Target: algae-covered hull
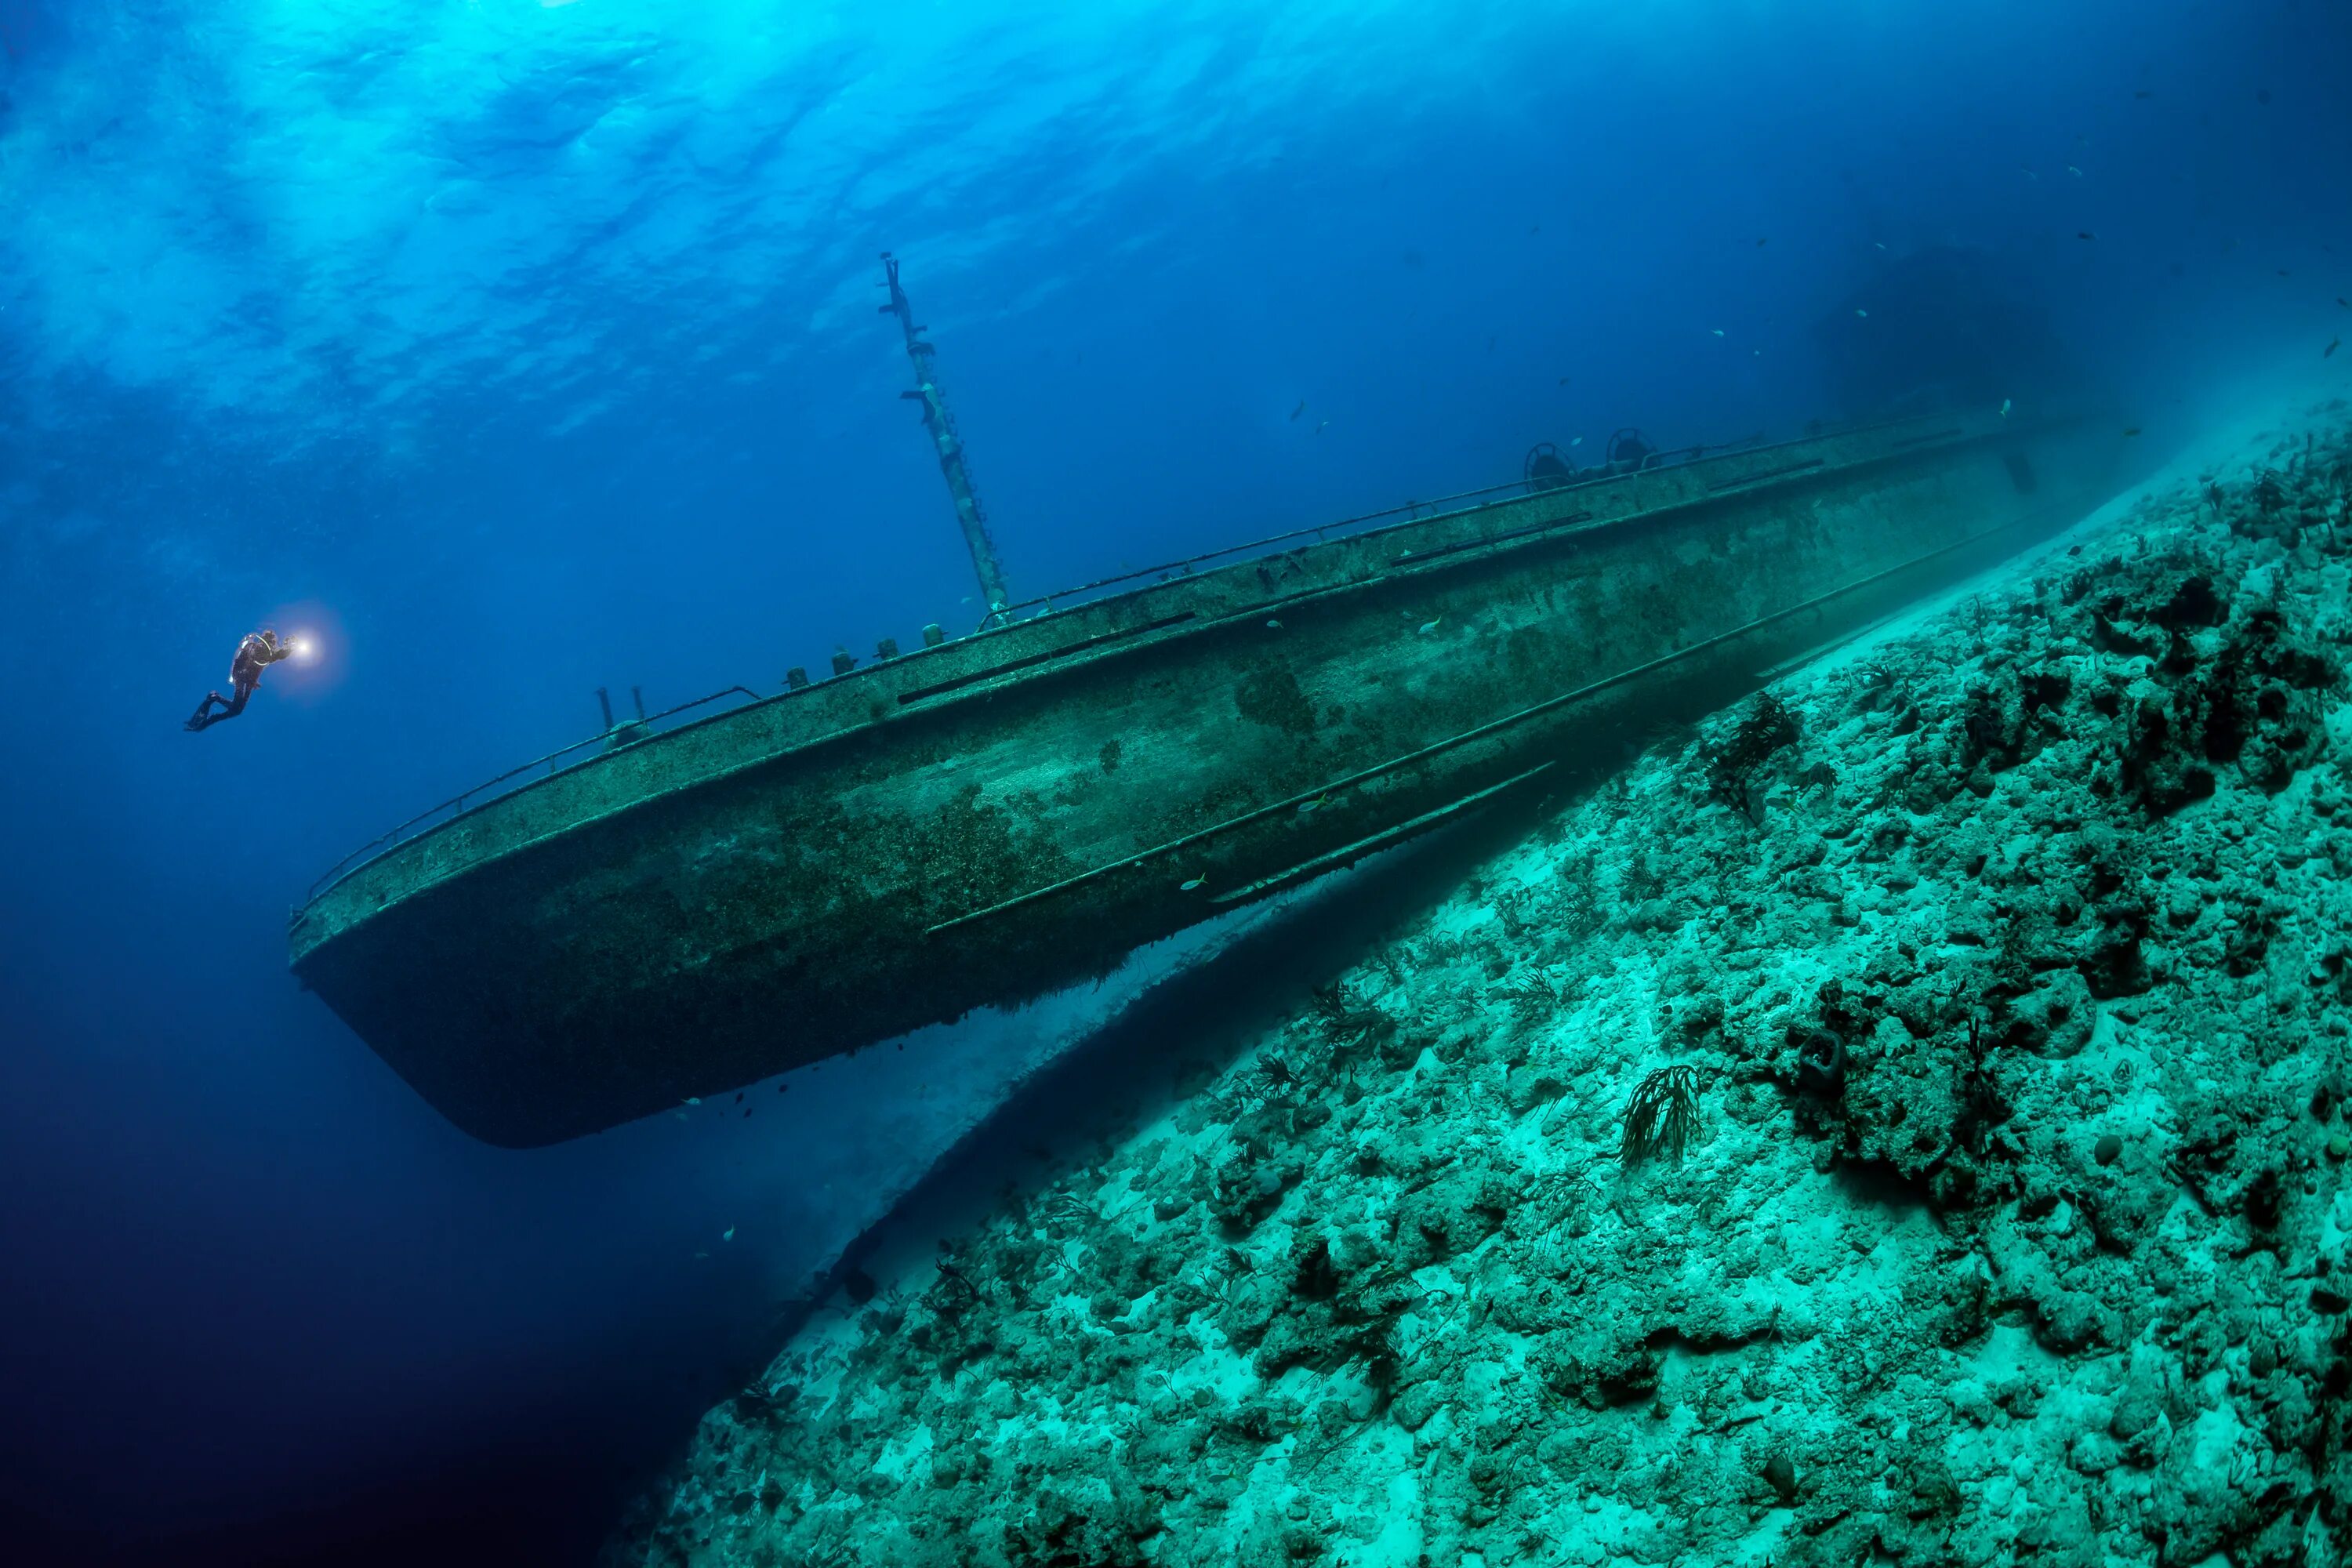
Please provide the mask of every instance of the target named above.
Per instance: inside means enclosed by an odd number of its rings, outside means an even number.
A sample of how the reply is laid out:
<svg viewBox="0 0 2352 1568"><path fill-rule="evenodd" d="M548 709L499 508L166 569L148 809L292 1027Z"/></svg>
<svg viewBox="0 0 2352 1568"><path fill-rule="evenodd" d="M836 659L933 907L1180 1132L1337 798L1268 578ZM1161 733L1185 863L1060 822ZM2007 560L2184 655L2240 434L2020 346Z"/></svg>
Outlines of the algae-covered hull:
<svg viewBox="0 0 2352 1568"><path fill-rule="evenodd" d="M1659 715L1713 706L1768 668L2071 521L2101 495L2116 443L2105 426L2011 422L1992 412L1853 430L1566 486L1269 555L955 639L631 744L491 801L357 868L296 912L289 939L295 973L457 1125L491 1142L522 1147L570 1138L818 1058L1104 972L1134 947L1502 796L1566 779Z"/></svg>

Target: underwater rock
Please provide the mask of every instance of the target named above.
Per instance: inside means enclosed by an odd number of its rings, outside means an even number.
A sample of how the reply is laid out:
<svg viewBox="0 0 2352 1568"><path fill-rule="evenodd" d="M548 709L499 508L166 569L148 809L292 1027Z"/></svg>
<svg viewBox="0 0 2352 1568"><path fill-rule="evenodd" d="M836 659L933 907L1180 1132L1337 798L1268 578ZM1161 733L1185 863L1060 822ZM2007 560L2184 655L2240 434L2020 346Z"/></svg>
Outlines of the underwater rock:
<svg viewBox="0 0 2352 1568"><path fill-rule="evenodd" d="M2089 985L2078 969L2063 969L2044 976L2035 989L2010 1002L2011 1041L2041 1057L2063 1059L2077 1055L2090 1041L2096 1012Z"/></svg>
<svg viewBox="0 0 2352 1568"><path fill-rule="evenodd" d="M2352 732L2352 539L2304 507L2348 447L2339 409L2238 462L2159 488L1941 614L1897 625L1657 750L1508 850L1287 1018L1037 1190L1009 1194L943 1250L809 1323L746 1393L719 1407L608 1545L611 1565L949 1565L1738 1562L2134 1564L2334 1561L2351 1542L2352 1194L2352 791L2335 739ZM1687 1069L1696 1122L1680 1159L1622 1164L1624 1108L1664 1068Z"/></svg>

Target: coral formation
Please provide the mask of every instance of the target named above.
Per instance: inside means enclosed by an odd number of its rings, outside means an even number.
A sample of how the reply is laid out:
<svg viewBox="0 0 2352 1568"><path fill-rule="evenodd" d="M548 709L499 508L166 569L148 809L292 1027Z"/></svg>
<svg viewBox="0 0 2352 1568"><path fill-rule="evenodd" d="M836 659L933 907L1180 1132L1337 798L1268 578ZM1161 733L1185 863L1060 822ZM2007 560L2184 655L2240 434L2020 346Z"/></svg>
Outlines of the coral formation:
<svg viewBox="0 0 2352 1568"><path fill-rule="evenodd" d="M1628 773L1517 847L1179 1103L1044 1191L1012 1196L935 1264L789 1345L753 1388L718 1411L609 1549L624 1564L1762 1563L2273 1563L2335 1562L2352 1534L2347 1045L2352 1028L2352 792L2344 760L2352 540L2339 537L2347 447L2338 407L2231 474L2164 489L1946 613L1913 620ZM1635 1148L1659 1158L1636 1184L1610 1179Z"/></svg>

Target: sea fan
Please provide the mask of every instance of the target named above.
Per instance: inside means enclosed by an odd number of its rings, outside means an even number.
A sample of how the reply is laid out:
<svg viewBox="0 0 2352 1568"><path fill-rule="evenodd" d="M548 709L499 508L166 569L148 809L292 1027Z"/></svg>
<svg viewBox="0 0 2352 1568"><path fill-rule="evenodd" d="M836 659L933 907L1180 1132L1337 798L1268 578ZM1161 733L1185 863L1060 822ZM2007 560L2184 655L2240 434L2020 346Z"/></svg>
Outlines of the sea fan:
<svg viewBox="0 0 2352 1568"><path fill-rule="evenodd" d="M1753 787L1758 771L1773 752L1794 742L1800 734L1797 716L1776 693L1768 689L1760 694L1727 741L1719 740L1706 764L1709 791L1717 799L1738 810L1760 826L1760 800Z"/></svg>
<svg viewBox="0 0 2352 1568"><path fill-rule="evenodd" d="M1660 1156L1678 1164L1699 1122L1696 1099L1698 1083L1696 1069L1685 1064L1659 1068L1647 1076L1636 1089L1626 1109L1621 1158L1628 1170Z"/></svg>
<svg viewBox="0 0 2352 1568"><path fill-rule="evenodd" d="M2258 507L2265 519L2274 519L2284 508L2289 496L2280 475L2274 469L2265 471L2255 487L2254 497Z"/></svg>

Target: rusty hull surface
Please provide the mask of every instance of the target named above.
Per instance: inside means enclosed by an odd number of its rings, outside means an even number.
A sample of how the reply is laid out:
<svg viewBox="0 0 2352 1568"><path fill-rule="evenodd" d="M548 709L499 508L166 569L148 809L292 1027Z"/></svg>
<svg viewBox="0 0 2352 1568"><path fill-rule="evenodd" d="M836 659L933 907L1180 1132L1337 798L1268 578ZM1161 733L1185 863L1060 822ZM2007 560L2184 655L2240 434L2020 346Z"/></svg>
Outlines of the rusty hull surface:
<svg viewBox="0 0 2352 1568"><path fill-rule="evenodd" d="M1132 948L1502 795L1562 787L1665 714L1700 712L1757 685L1757 673L2070 523L2100 499L2116 443L2083 423L2027 427L1988 413L1849 431L1513 499L1194 574L940 645L656 736L494 799L357 868L295 914L289 936L294 973L452 1122L487 1142L520 1148L568 1139L992 1004L1011 1004L1109 970Z"/></svg>

